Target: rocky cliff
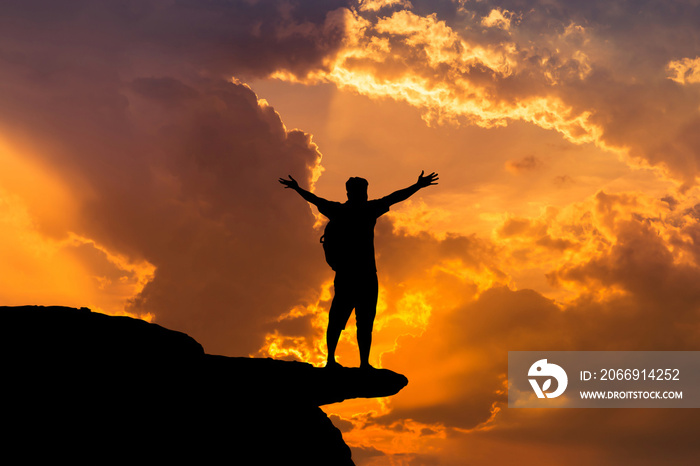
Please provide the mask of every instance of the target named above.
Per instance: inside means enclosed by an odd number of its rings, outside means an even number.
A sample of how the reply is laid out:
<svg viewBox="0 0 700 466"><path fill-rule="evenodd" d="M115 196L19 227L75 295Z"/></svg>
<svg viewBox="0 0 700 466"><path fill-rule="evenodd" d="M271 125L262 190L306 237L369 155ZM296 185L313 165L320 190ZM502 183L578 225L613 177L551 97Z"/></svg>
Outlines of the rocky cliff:
<svg viewBox="0 0 700 466"><path fill-rule="evenodd" d="M352 465L351 453L340 433L318 406L358 397L380 397L394 395L408 383L406 377L387 370L363 371L351 368L328 370L302 363L268 359L234 358L206 354L200 344L187 335L129 317L111 317L82 308L24 306L0 308L2 327L2 390L4 431L2 443L5 455L15 453L28 462L65 459L74 463L100 464L115 461L243 464Z"/></svg>

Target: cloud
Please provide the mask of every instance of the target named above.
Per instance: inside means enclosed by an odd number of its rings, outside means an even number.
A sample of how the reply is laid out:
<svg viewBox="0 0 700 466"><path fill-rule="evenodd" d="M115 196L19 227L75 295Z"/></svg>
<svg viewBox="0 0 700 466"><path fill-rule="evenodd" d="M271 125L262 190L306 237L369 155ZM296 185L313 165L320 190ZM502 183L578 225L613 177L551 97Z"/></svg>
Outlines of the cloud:
<svg viewBox="0 0 700 466"><path fill-rule="evenodd" d="M70 0L59 5L45 0L3 2L0 24L3 36L7 38L0 52L5 61L20 67L42 68L48 75L70 64L112 63L119 66L126 75L135 68L142 71L167 68L170 73L174 72L258 76L280 69L287 69L299 73L321 66L324 58L339 47L344 36L342 14L346 1L279 2L272 0L249 2L221 2L209 1L98 3L81 0Z"/></svg>
<svg viewBox="0 0 700 466"><path fill-rule="evenodd" d="M670 74L672 74L668 78L680 84L690 84L700 82L700 56L693 59L687 57L679 60L673 60L668 63L667 68Z"/></svg>
<svg viewBox="0 0 700 466"><path fill-rule="evenodd" d="M376 437L375 430L389 429L414 445L395 448L380 447L388 455L424 452L428 446L414 434L423 428L448 433L439 447L444 457L463 458L485 443L504 441L525 448L549 448L554 463L576 451L587 451L585 461L616 465L623 458L637 458L650 464L663 460L667 446L674 436L665 430L671 425L678 436L675 458L685 464L698 453L689 433L698 429L697 421L679 411L656 415L644 410L584 410L574 413L569 410L550 410L544 414L506 408L507 351L516 350L579 350L586 351L697 350L699 293L693 284L699 280L698 251L692 238L697 237L698 217L689 199L670 203L634 193L612 194L601 192L586 202L563 211L550 211L538 219L507 218L499 232L506 241L461 243L461 266L446 268L451 259L441 241L419 235L392 237L392 243L413 253L409 258L391 255L388 240L380 250L384 282L389 296L407 294L411 288L424 291L431 311L423 331L400 335L393 346L382 354L382 364L407 375L411 383L388 403L389 409L370 418L351 418L356 425L352 439L358 442L364 431ZM508 282L521 267L550 269L550 279L573 292L567 300L556 300L532 289L516 289ZM464 251L469 251L476 259L485 250L506 275L484 287L477 286L477 276L461 267L485 262L465 260ZM393 274L399 269L426 270L407 282ZM519 248L531 250L535 258L506 261ZM488 456L493 461L508 463L514 459L506 450ZM543 239L566 243L566 250L541 245ZM410 429L396 430L408 418L415 424ZM399 301L392 301L385 312L397 312ZM640 435L648 440L643 447L632 439ZM447 270L466 272L454 275ZM425 268L416 265L426 260Z"/></svg>
<svg viewBox="0 0 700 466"><path fill-rule="evenodd" d="M358 7L360 11L371 11L375 12L385 8L398 6L410 8L412 7L410 1L406 0L359 0Z"/></svg>
<svg viewBox="0 0 700 466"><path fill-rule="evenodd" d="M101 126L101 107L84 104L81 113L44 113L42 124L68 128L60 136L44 133L40 153L47 165L58 165L80 183L69 188L80 214L64 227L63 236L72 231L111 254L128 257L130 261L146 261L155 268L152 279L132 298L125 290L122 299L132 299L126 309L137 314L152 313L159 324L187 332L202 342L209 352L244 355L261 347L267 323L309 297L324 275L321 253L312 227L314 219L307 204L281 188L275 179L290 173L309 186L321 156L308 134L287 130L274 110L243 84L220 81L206 81L187 84L173 78L140 78L123 88L116 90L127 105L120 105L119 125ZM100 126L92 136L89 131L95 125L87 120L92 115Z"/></svg>
<svg viewBox="0 0 700 466"><path fill-rule="evenodd" d="M287 131L276 113L245 85L232 83L208 83L185 94L197 92L198 98L185 100L176 113L170 112L171 98L163 105L161 84L169 90L173 82L149 78L148 86L142 80L134 83L135 94L130 99L141 115L150 115L158 124L142 124L147 128L160 128L146 139L156 158L150 168L153 176L140 198L148 212L156 214L152 219L138 218L147 213L130 206L125 224L143 230L137 244L156 267L155 277L132 302L128 308L153 310L160 322L184 329L194 336L200 334L207 349L220 353L253 352L261 346L266 323L309 297L315 284L319 284L325 272L320 251L312 227L314 220L309 207L292 192L281 189L275 178L291 173L308 186L321 155L309 136L299 131ZM118 206L109 207L103 201L91 207L92 218L107 222L114 221ZM124 231L114 233L120 238L131 236Z"/></svg>
<svg viewBox="0 0 700 466"><path fill-rule="evenodd" d="M14 157L35 165L46 174L40 188L53 196L32 195L32 187L3 179L4 188L31 200L26 207L37 241L65 242L69 238L79 238L71 257L92 273L97 287L114 291L112 298L99 300L105 312L151 314L157 323L192 334L212 353L239 355L258 351L277 316L316 296L327 274L313 226L314 218L307 204L279 186L277 178L291 173L308 187L319 174L321 153L306 132L287 129L273 108L230 74L259 75L274 69L303 70L316 67L340 45L344 28L340 3L304 4L267 2L222 4L196 2L120 4L112 5L75 1L57 5L51 2L7 2L2 5L0 58L2 79L0 129ZM130 278L131 286L120 286L119 272ZM113 268L105 270L98 259L102 253ZM69 261L54 261L55 266L68 267ZM47 180L61 180L55 190Z"/></svg>
<svg viewBox="0 0 700 466"><path fill-rule="evenodd" d="M2 275L3 285L0 289L0 300L6 305L24 305L28 303L41 303L74 306L88 306L97 311L109 310L114 313L127 314L123 309L123 297L137 294L152 276L154 268L145 261L136 262L110 253L92 241L72 235L60 241L48 238L37 230L27 202L15 194L0 189L0 216L1 234L0 259L5 266ZM145 313L136 316L149 321L153 316Z"/></svg>
<svg viewBox="0 0 700 466"><path fill-rule="evenodd" d="M511 21L509 12L497 9L492 9L489 15L482 18L481 23L483 26L490 27L494 27L506 30L510 28Z"/></svg>
<svg viewBox="0 0 700 466"><path fill-rule="evenodd" d="M564 188L576 183L576 182L571 176L567 175L559 175L554 178L553 182L556 187L560 188Z"/></svg>
<svg viewBox="0 0 700 466"><path fill-rule="evenodd" d="M595 139L596 128L589 125L587 112L574 113L558 95L547 91L547 87L533 79L532 73L536 73L541 80L547 75L552 79L573 68L577 80L587 73L584 54L571 51L572 56L564 61L540 61L547 66L538 69L527 64L537 57L528 57L529 52L518 50L516 42L508 35L489 42L482 42L472 37L465 37L434 14L422 16L409 10L400 10L384 16L366 18L353 12L354 20L348 23L348 39L345 47L329 65L329 71L312 72L305 76L293 76L288 73L275 73L278 78L303 81L326 80L373 97L388 97L407 102L423 110L426 121L436 123L460 120L486 127L505 125L508 120L525 120L543 127L561 132L565 137L577 141L590 141Z"/></svg>
<svg viewBox="0 0 700 466"><path fill-rule="evenodd" d="M671 59L688 52L688 43L671 32L680 28L693 34L692 19L697 16L682 4L672 10L654 2L647 4L635 21L631 21L622 2L588 2L584 5L533 1L529 2L489 2L461 3L457 9L412 2L413 6L372 12L347 11L344 46L335 55L327 57L325 67L304 73L277 71L272 76L294 82L328 82L373 98L391 98L419 108L429 124L470 124L490 128L522 121L557 132L568 141L576 144L593 143L627 159L631 165L650 166L690 187L698 173L698 142L690 135L697 124L696 110L700 101L696 92L675 88L677 81L692 82L694 61ZM651 39L661 35L671 38L661 44ZM664 69L671 69L673 82L664 77ZM644 56L644 60L629 60L630 56Z"/></svg>
<svg viewBox="0 0 700 466"><path fill-rule="evenodd" d="M535 170L539 168L543 165L543 162L538 158L533 155L528 155L518 160L510 161L506 164L506 168L513 173L517 173Z"/></svg>

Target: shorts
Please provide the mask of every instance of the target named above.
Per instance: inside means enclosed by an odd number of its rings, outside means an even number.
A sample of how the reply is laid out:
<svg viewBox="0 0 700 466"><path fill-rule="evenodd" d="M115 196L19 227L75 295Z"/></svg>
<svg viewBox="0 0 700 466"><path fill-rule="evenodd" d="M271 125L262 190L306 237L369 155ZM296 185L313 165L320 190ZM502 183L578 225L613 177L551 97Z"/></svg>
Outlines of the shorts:
<svg viewBox="0 0 700 466"><path fill-rule="evenodd" d="M366 273L348 272L338 271L335 276L334 285L335 292L329 313L329 329L344 329L353 310L355 311L358 330L367 328L371 331L376 314L376 310L378 295L378 282L376 270Z"/></svg>

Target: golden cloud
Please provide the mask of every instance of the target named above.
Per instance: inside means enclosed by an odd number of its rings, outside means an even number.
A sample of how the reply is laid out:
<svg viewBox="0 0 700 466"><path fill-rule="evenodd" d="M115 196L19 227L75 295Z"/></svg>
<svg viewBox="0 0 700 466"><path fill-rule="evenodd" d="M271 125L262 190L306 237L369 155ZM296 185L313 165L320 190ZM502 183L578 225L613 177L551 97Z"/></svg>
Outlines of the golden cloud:
<svg viewBox="0 0 700 466"><path fill-rule="evenodd" d="M367 19L353 11L346 10L344 14L346 35L343 48L326 61L325 69L298 76L286 71L273 72L272 77L295 82L308 82L329 81L339 86L373 98L384 97L406 102L422 110L427 123L454 123L463 121L487 128L506 125L509 120L521 120L560 132L568 140L579 143L590 142L602 143L600 137L602 130L590 120L590 111L577 111L554 94L531 92L525 95L509 95L507 89L520 73L530 72L516 43L510 41L488 44L482 44L467 40L435 15L421 16L407 10L397 11L388 16ZM578 79L583 79L590 71L589 58L578 49L564 66L569 67L574 62ZM547 60L542 60L540 74L554 84L564 68Z"/></svg>
<svg viewBox="0 0 700 466"><path fill-rule="evenodd" d="M506 30L510 29L512 13L507 10L496 9L492 9L488 16L482 17L481 24L487 27L494 27Z"/></svg>
<svg viewBox="0 0 700 466"><path fill-rule="evenodd" d="M686 57L678 60L672 60L667 65L667 69L671 75L668 78L680 84L691 84L700 82L700 57L690 58Z"/></svg>

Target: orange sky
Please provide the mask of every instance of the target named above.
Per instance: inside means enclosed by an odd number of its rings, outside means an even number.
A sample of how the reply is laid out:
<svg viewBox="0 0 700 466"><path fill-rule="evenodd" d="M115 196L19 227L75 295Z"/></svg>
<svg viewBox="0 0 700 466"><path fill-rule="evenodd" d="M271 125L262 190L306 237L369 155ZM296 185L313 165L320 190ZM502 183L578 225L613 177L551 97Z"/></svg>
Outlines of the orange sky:
<svg viewBox="0 0 700 466"><path fill-rule="evenodd" d="M0 202L0 301L6 305L32 304L86 306L105 313L135 315L192 335L212 354L270 356L324 363L326 326L333 276L323 259L318 212L276 182L288 173L322 197L342 201L348 176L367 177L370 197L379 197L414 183L421 170L440 173L440 185L423 190L379 220L375 233L380 292L371 361L406 375L410 385L390 399L348 401L324 408L351 447L357 465L626 464L691 464L697 457L699 422L693 410L509 410L507 406L507 352L514 350L700 350L700 192L700 74L698 9L694 2L423 0L188 2L146 1L107 6L85 1L54 2L35 0L0 5ZM358 365L353 317L337 349L341 364Z"/></svg>

